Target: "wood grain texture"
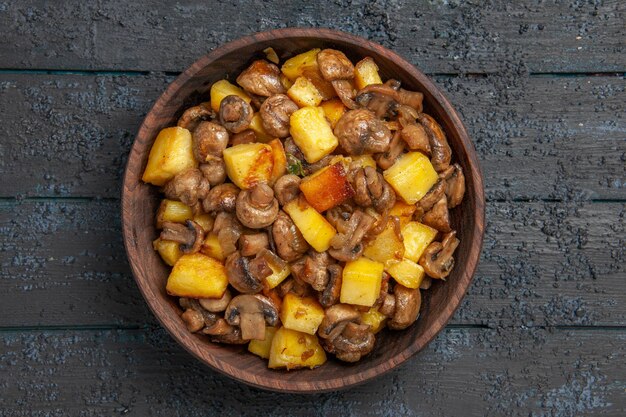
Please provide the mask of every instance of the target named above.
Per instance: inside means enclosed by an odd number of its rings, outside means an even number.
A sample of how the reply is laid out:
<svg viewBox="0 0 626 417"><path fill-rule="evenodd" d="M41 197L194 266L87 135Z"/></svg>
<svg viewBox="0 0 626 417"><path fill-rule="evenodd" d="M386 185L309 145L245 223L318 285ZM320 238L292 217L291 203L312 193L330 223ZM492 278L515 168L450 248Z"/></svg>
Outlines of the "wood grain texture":
<svg viewBox="0 0 626 417"><path fill-rule="evenodd" d="M582 326L626 326L626 203L590 203L580 204L540 203L488 203L486 233L482 256L474 281L452 323L505 328L573 325ZM155 326L156 322L136 288L128 267L121 239L118 202L70 201L0 203L0 252L2 256L0 267L0 327L37 326Z"/></svg>
<svg viewBox="0 0 626 417"><path fill-rule="evenodd" d="M626 411L624 396L626 377L623 366L626 342L624 333L607 330L518 330L514 331L448 328L430 345L400 368L374 382L350 390L325 394L297 395L262 392L221 376L202 365L181 349L163 330L5 332L0 343L0 414L10 416L61 414L89 416L104 415L203 416L210 415L270 416L432 416L466 417L517 416L603 416L622 417Z"/></svg>
<svg viewBox="0 0 626 417"><path fill-rule="evenodd" d="M84 2L77 0L62 3L20 0L8 2L0 10L0 22L6 34L0 48L4 68L108 69L150 71L181 71L206 52L228 41L254 32L283 27L319 26L342 30L366 37L398 52L427 72L449 73L496 72L521 64L524 70L534 72L625 72L623 32L625 4L619 0L568 3L535 1L515 2L496 0L477 5L469 2L347 1L302 3L283 0L272 2L256 2L243 6L236 2L209 2L201 1L163 2L152 0L137 3L120 0L103 2Z"/></svg>
<svg viewBox="0 0 626 417"><path fill-rule="evenodd" d="M461 114L478 152L485 177L486 194L489 199L626 199L626 82L620 77L536 77L507 75L484 77L440 77L434 78ZM1 161L4 181L0 182L0 196L118 197L122 173L130 146L143 117L153 102L174 78L154 75L143 76L12 74L0 74L0 110L6 123L0 124L0 135L11 138L11 142L0 142L0 149L7 157Z"/></svg>
<svg viewBox="0 0 626 417"><path fill-rule="evenodd" d="M429 343L451 318L471 283L480 255L484 232L484 189L481 171L473 145L459 116L449 101L430 79L398 55L378 44L341 32L324 29L283 29L259 33L225 44L199 59L174 81L155 103L141 125L130 152L123 180L121 206L124 243L133 275L149 307L163 326L184 348L213 369L253 386L284 392L320 392L349 387L374 378L398 366ZM213 82L223 78L225 71L237 75L254 60L254 54L272 46L281 57L288 57L315 48L334 48L343 51L354 63L367 56L374 58L382 79L395 78L408 89L420 91L423 95L424 111L436 119L444 130L455 161L462 167L465 179L465 193L462 203L450 213L450 222L460 242L455 252L455 263L462 266L451 271L448 285L434 285L423 299L420 310L422 319L402 332L389 332L383 340L378 338L372 352L358 362L345 366L337 361L329 361L320 367L305 373L269 370L249 355L241 355L241 346L216 346L201 336L187 331L180 317L181 309L164 290L169 270L151 247L157 233L154 224L154 214L159 203L158 190L141 180L154 139L160 130L173 124L187 108L203 102Z"/></svg>

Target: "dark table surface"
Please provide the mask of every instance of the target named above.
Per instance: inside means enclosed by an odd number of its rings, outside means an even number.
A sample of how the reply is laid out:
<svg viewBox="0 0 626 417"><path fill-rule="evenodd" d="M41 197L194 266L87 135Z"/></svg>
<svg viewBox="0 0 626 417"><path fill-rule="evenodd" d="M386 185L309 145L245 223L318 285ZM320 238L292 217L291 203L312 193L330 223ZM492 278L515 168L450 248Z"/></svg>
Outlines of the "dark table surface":
<svg viewBox="0 0 626 417"><path fill-rule="evenodd" d="M0 415L202 415L449 416L518 415L523 416L626 415L626 1L421 2L377 1L208 3L204 1L77 1L11 1L0 1L0 338ZM377 41L403 55L437 82L460 112L476 145L486 180L487 226L483 255L471 289L449 326L424 350L400 368L372 382L347 391L306 396L268 393L233 382L198 363L161 329L138 292L127 263L120 233L119 200L121 176L134 135L151 104L181 70L211 49L238 36L278 27L312 25L340 29Z"/></svg>

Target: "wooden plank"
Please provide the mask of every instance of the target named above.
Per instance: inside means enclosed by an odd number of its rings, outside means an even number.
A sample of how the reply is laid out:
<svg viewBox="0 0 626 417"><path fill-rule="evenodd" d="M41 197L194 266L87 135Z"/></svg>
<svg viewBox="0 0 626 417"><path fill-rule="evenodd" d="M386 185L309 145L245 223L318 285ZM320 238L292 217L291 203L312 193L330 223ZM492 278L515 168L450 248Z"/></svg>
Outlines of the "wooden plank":
<svg viewBox="0 0 626 417"><path fill-rule="evenodd" d="M626 84L621 77L528 77L506 78L491 77L438 77L438 81L462 114L481 159L488 199L626 199L626 122ZM144 115L171 78L162 76L112 76L0 74L0 110L6 122L0 126L0 135L9 139L0 143L0 150L6 157L0 163L4 175L0 187L0 196L64 196L117 197L126 155Z"/></svg>
<svg viewBox="0 0 626 417"><path fill-rule="evenodd" d="M470 2L428 2L418 5L408 2L316 2L304 4L286 1L256 2L251 7L241 7L236 3L221 3L217 6L196 0L171 3L152 0L139 3L122 1L92 2L72 1L59 4L53 2L20 0L9 2L0 10L0 24L5 28L0 53L5 68L109 69L124 70L181 71L200 56L225 42L247 34L281 27L314 26L335 28L369 38L395 50L429 73L506 72L510 71L553 72L623 72L626 68L623 38L625 4L618 0L570 5L557 2L516 2L498 1L487 4L474 4Z"/></svg>
<svg viewBox="0 0 626 417"><path fill-rule="evenodd" d="M472 288L452 323L486 325L491 327L510 326L599 325L626 326L626 219L626 203L589 203L582 205L551 203L490 203L487 212L487 231L482 258ZM127 265L120 232L118 203L113 201L59 201L0 203L0 232L1 237L0 303L3 313L0 317L0 327L36 326L98 325L140 326L156 323L135 286Z"/></svg>
<svg viewBox="0 0 626 417"><path fill-rule="evenodd" d="M351 390L305 396L264 392L237 383L206 368L184 351L163 330L3 332L0 348L0 414L9 416L63 414L90 416L123 414L167 416L176 415L307 416L316 415L333 416L357 415L361 416L436 415L472 417L508 415L513 416L546 415L561 417L576 415L622 417L626 411L624 360L626 341L626 333L606 330L546 331L463 329L447 328L432 344L397 370Z"/></svg>

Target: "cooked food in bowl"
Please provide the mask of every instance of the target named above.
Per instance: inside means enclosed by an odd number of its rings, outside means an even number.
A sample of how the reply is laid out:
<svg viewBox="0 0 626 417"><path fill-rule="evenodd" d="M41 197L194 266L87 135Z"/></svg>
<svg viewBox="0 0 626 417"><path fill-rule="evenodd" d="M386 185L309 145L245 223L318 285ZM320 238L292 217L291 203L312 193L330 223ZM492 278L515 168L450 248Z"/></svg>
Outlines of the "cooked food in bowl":
<svg viewBox="0 0 626 417"><path fill-rule="evenodd" d="M455 163L442 126L422 110L422 93L403 89L396 80L381 80L376 63L368 56L354 65L342 51L316 48L286 60L280 68L277 54L269 48L264 59L256 60L232 82L224 79L211 85L209 101L185 110L176 126L162 129L152 147L142 180L163 188L164 197L156 214L156 227L162 231L152 245L172 269L166 284L167 293L178 298L188 330L206 335L214 343L247 344L250 352L269 360L269 368L313 368L324 364L327 352L345 362L356 362L372 351L378 333L384 328L403 330L418 320L422 290L428 290L433 279L444 280L454 267L454 252L460 242L450 224L449 211L461 203L466 188L463 170Z"/></svg>

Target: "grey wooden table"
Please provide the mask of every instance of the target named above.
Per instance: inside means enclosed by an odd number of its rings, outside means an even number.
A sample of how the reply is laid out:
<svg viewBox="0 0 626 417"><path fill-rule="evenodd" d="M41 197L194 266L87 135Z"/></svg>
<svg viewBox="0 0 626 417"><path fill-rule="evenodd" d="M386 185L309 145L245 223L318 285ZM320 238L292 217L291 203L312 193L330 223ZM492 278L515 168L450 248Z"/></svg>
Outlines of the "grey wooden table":
<svg viewBox="0 0 626 417"><path fill-rule="evenodd" d="M13 0L0 2L0 415L171 415L382 416L533 416L626 415L626 3L622 1L425 2L379 1L209 3L204 1L31 1ZM399 369L372 382L347 391L307 396L273 394L240 385L206 368L181 349L158 325L138 292L127 264L120 234L119 191L125 159L140 122L154 100L183 68L211 49L240 35L278 27L314 25L340 29L377 41L401 54L431 76L458 107L475 143L486 179L487 229L482 260L470 291L451 323L430 346Z"/></svg>

